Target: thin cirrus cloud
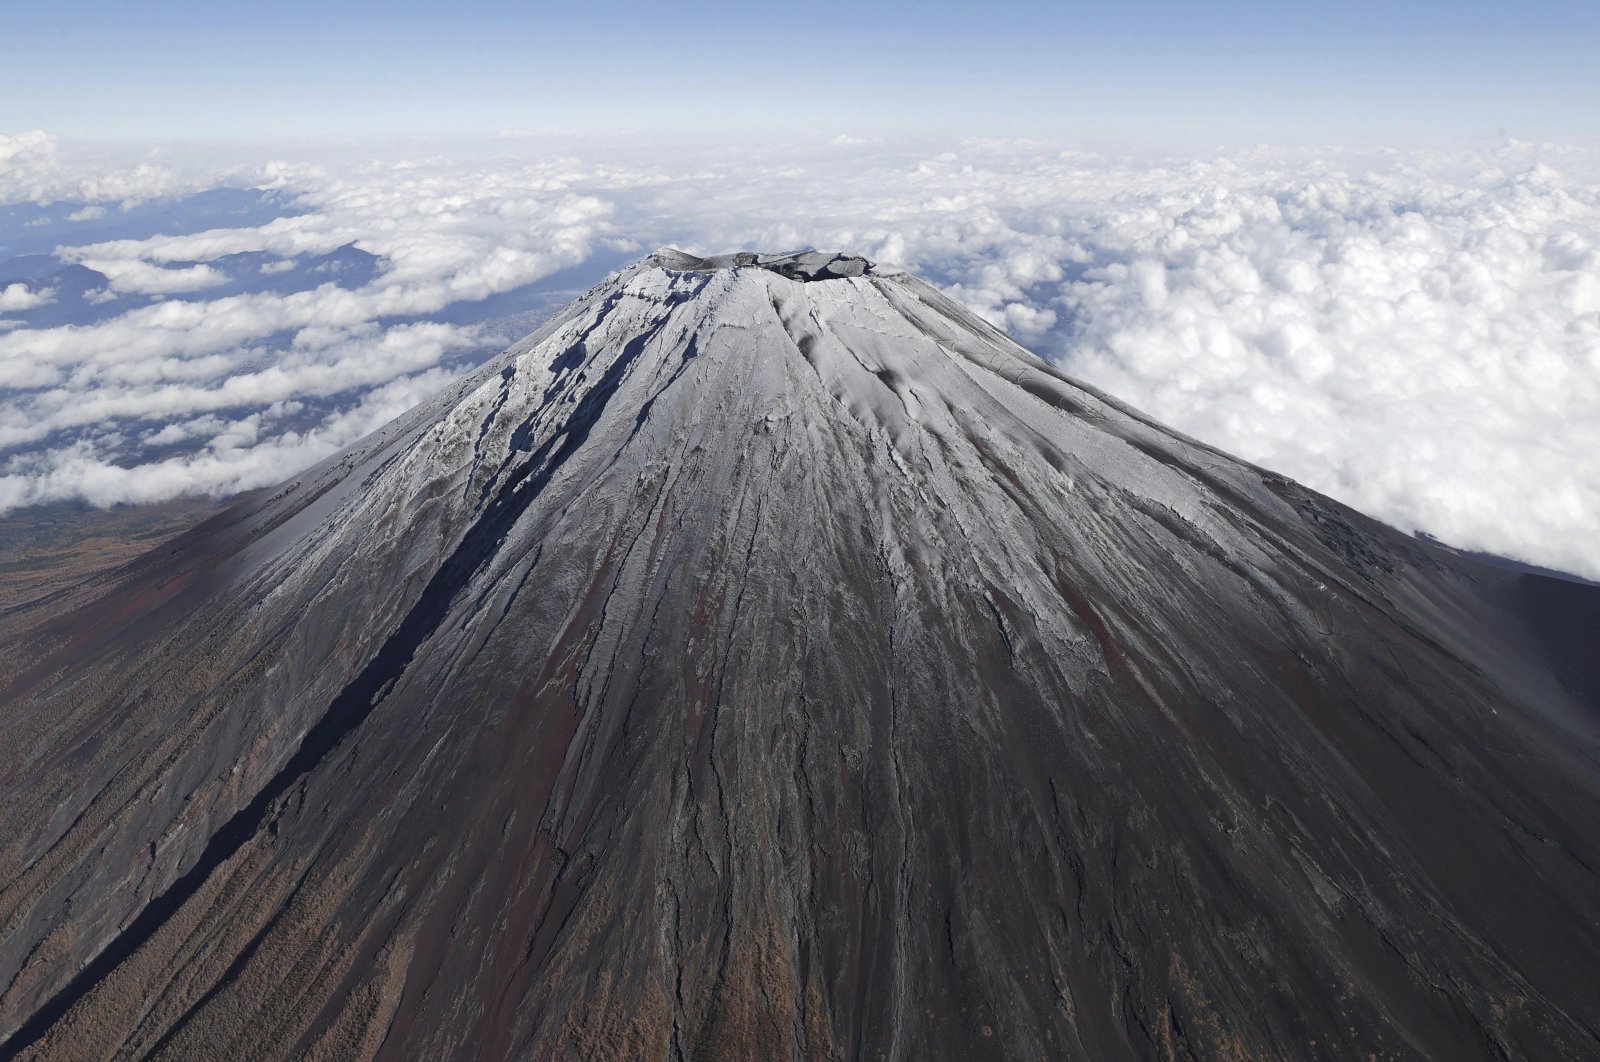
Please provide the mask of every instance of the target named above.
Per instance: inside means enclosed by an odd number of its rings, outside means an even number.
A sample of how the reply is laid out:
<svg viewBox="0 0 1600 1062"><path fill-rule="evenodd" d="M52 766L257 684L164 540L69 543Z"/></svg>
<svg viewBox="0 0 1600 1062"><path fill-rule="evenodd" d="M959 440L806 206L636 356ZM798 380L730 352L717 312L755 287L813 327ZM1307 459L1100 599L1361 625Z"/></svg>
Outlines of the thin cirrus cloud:
<svg viewBox="0 0 1600 1062"><path fill-rule="evenodd" d="M61 199L78 212L193 192L209 182L278 189L296 209L264 223L62 243L57 259L91 268L133 306L84 324L0 328L0 508L71 498L104 504L254 488L286 477L373 429L480 360L506 337L462 312L560 281L580 287L626 258L667 242L700 251L805 246L851 249L917 270L1067 370L1192 435L1295 478L1404 529L1425 531L1451 543L1600 578L1592 531L1600 519L1600 157L1588 149L1508 143L1474 154L1253 151L1202 158L1112 158L1034 142L965 141L933 146L847 137L744 153L640 148L631 158L503 144L501 154L331 166L265 165L206 175L158 168L81 170L62 161L48 137L0 149L23 161L0 184L3 201ZM229 262L249 256L251 276L270 279L353 246L378 264L360 283L321 282L309 273L295 291L241 287Z"/></svg>

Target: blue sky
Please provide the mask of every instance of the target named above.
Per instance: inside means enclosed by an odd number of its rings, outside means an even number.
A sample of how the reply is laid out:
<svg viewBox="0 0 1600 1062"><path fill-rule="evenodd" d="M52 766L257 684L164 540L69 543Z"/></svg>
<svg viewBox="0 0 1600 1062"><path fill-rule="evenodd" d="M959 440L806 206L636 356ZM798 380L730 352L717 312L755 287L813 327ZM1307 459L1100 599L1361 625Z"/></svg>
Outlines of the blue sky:
<svg viewBox="0 0 1600 1062"><path fill-rule="evenodd" d="M64 0L7 6L0 42L0 129L40 128L79 139L243 139L490 136L506 131L665 132L671 134L995 134L1123 143L1451 143L1492 138L1592 140L1600 136L1600 4L1568 1L1295 4L1246 0L1206 3L910 3L891 0L849 5L746 2L558 4L493 2L279 2L268 4Z"/></svg>

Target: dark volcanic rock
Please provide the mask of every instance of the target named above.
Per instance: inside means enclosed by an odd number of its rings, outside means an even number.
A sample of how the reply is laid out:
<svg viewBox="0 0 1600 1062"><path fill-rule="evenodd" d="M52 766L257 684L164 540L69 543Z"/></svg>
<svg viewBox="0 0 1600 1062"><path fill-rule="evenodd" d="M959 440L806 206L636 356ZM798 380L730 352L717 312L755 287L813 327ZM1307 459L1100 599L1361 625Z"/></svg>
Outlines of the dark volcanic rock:
<svg viewBox="0 0 1600 1062"><path fill-rule="evenodd" d="M1182 437L1060 374L921 282L843 255L695 258L667 251L613 277L504 356L363 444L131 564L102 596L5 647L0 793L0 1054L58 1058L679 1058L1582 1057L1600 1053L1600 791L1595 588L1482 566L1404 537L1303 488Z"/></svg>

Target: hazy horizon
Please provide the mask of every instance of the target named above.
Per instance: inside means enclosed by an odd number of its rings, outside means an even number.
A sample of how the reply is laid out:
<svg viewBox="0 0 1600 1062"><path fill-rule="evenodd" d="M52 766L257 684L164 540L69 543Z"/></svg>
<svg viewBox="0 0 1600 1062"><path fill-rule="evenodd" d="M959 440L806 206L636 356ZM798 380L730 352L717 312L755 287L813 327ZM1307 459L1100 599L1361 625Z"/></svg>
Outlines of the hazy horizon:
<svg viewBox="0 0 1600 1062"><path fill-rule="evenodd" d="M1329 8L1240 0L1208 5L1014 2L1000 5L892 2L854 7L843 23L817 8L737 4L663 5L627 0L594 12L573 7L476 0L445 9L417 2L314 4L300 0L259 8L172 2L153 6L81 0L9 10L0 55L0 128L43 128L70 139L126 141L495 135L547 131L792 135L997 135L1150 146L1305 144L1456 146L1485 137L1574 140L1600 136L1600 89L1592 71L1600 8L1540 0L1515 5L1427 2L1397 6L1366 1Z"/></svg>

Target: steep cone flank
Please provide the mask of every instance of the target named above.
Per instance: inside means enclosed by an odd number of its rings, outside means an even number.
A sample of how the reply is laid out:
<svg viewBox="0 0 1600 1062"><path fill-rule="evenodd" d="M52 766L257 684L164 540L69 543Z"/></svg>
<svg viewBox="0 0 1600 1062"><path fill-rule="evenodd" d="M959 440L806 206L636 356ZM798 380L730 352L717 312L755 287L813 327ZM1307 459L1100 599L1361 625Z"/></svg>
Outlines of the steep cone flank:
<svg viewBox="0 0 1600 1062"><path fill-rule="evenodd" d="M1407 539L1293 483L1181 437L1060 374L922 282L844 255L694 257L665 251L611 278L493 363L361 445L154 552L8 648L0 762L0 1054L56 1058L667 1058L1582 1057L1600 1054L1600 775L1595 588L1483 567Z"/></svg>

